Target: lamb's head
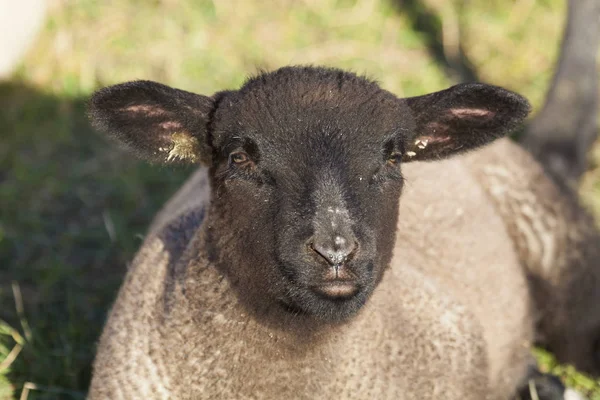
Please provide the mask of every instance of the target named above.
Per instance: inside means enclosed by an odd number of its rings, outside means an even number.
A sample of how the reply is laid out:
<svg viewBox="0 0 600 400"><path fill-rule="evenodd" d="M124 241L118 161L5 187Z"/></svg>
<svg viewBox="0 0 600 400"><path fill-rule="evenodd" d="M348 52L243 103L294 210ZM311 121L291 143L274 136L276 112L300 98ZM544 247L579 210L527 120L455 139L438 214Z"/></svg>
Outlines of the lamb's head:
<svg viewBox="0 0 600 400"><path fill-rule="evenodd" d="M241 294L268 304L329 321L343 320L355 314L367 300L377 285L391 259L397 221L398 202L403 184L400 164L417 160L435 160L484 145L514 129L527 115L530 107L525 99L501 88L480 84L461 84L440 92L401 100L364 78L340 70L308 67L288 67L250 79L239 91L228 91L205 97L146 81L131 82L102 89L91 99L90 114L96 126L120 140L143 157L157 162L188 161L208 165L211 171L212 199L205 233L212 250L213 262L221 268Z"/></svg>

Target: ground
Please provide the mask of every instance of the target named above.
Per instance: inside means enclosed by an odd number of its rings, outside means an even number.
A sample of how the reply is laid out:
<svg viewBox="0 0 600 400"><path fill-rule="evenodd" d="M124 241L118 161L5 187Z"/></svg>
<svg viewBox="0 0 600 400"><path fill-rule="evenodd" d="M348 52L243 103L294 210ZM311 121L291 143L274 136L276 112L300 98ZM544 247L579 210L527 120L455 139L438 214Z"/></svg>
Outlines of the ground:
<svg viewBox="0 0 600 400"><path fill-rule="evenodd" d="M155 212L191 171L150 166L131 158L91 130L85 117L85 102L91 92L101 86L134 79L151 79L203 94L238 86L251 73L290 64L309 63L342 67L376 78L384 88L402 96L415 95L444 88L461 78L474 78L518 91L532 100L535 112L541 105L551 76L564 23L566 4L558 0L473 0L469 1L417 0L238 0L229 2L214 0L112 0L51 0L46 26L11 79L0 84L0 355L0 399L74 399L85 398L96 341L127 266ZM600 399L600 382L586 378L569 367L555 365L550 355L537 352L541 363L596 400ZM600 212L599 173L592 168L582 192L589 204Z"/></svg>

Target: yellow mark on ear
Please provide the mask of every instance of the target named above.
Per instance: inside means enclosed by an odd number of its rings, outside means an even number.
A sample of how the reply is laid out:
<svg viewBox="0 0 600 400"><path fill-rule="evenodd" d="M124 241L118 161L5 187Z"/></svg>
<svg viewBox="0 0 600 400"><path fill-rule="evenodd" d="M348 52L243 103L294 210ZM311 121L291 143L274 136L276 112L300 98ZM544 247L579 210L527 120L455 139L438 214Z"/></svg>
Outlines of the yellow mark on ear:
<svg viewBox="0 0 600 400"><path fill-rule="evenodd" d="M199 161L200 148L200 144L197 138L191 135L187 132L176 132L171 135L172 141L172 147L167 157L167 161L170 161L178 159L183 160L187 160L191 162L195 162Z"/></svg>

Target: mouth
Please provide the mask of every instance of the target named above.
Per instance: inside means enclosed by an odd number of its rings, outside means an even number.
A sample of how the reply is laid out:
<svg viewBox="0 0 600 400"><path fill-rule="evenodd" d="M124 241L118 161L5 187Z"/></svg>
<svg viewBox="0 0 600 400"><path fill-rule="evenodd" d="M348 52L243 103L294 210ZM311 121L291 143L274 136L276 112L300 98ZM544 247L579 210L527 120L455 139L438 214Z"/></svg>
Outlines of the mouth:
<svg viewBox="0 0 600 400"><path fill-rule="evenodd" d="M328 298L335 299L345 299L353 297L359 290L358 286L355 281L334 279L335 280L331 280L325 281L317 285L312 286L312 290L318 294Z"/></svg>
<svg viewBox="0 0 600 400"><path fill-rule="evenodd" d="M353 268L346 266L331 267L326 269L319 265L319 269L308 266L295 266L287 263L282 265L281 269L287 283L287 290L281 300L284 308L296 315L305 314L330 323L344 321L355 315L364 305L372 293L375 286L375 282L372 276L373 264L369 262L365 262Z"/></svg>

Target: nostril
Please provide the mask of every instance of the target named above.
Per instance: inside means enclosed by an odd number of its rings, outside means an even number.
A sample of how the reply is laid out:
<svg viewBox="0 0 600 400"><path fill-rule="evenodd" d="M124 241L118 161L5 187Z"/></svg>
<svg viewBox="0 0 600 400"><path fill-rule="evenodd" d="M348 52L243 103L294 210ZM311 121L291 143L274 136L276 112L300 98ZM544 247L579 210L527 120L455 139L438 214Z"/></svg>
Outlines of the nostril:
<svg viewBox="0 0 600 400"><path fill-rule="evenodd" d="M333 240L327 241L313 240L310 244L310 248L324 258L329 263L332 265L340 264L347 260L357 249L357 245L356 241L347 239L337 235Z"/></svg>

